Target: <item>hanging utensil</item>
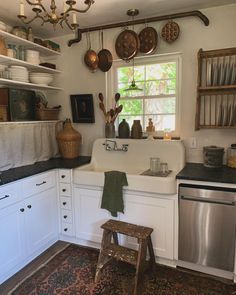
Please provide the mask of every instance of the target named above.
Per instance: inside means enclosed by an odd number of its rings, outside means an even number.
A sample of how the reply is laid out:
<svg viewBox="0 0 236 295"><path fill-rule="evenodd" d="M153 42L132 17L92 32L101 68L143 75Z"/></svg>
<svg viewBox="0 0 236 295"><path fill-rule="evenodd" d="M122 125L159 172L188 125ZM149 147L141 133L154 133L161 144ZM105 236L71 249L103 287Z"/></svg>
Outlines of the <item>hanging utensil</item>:
<svg viewBox="0 0 236 295"><path fill-rule="evenodd" d="M85 52L84 61L85 63L90 70L91 72L95 72L97 70L98 66L98 57L95 51L91 49L91 44L90 35L88 32L87 37L88 49L86 53Z"/></svg>
<svg viewBox="0 0 236 295"><path fill-rule="evenodd" d="M101 39L102 49L99 51L98 56L99 61L98 62L98 66L101 71L106 72L110 69L112 65L113 59L111 52L107 49L104 49L103 44L103 33L102 31L100 35L99 33L99 37L101 37Z"/></svg>
<svg viewBox="0 0 236 295"><path fill-rule="evenodd" d="M139 34L138 36L140 41L140 47L139 51L142 53L149 54L153 52L154 52L157 47L158 43L158 35L156 30L152 27L150 27L146 26Z"/></svg>
<svg viewBox="0 0 236 295"><path fill-rule="evenodd" d="M163 40L169 43L171 43L178 39L180 31L179 25L175 22L171 20L170 19L164 26L161 31L161 36Z"/></svg>
<svg viewBox="0 0 236 295"><path fill-rule="evenodd" d="M130 60L137 55L140 45L139 39L137 34L133 31L128 29L125 29L119 34L116 40L115 47L116 52L119 58L120 58L127 61Z"/></svg>

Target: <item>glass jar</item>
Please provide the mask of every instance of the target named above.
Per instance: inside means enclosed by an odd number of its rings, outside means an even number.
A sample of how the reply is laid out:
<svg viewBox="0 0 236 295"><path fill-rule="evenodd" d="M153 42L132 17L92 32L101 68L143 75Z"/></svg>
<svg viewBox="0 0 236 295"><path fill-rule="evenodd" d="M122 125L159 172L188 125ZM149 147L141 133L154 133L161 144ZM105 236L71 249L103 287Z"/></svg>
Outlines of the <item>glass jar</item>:
<svg viewBox="0 0 236 295"><path fill-rule="evenodd" d="M13 26L12 33L12 34L24 39L27 39L27 32L25 28L21 26L15 26L14 28Z"/></svg>
<svg viewBox="0 0 236 295"><path fill-rule="evenodd" d="M227 153L227 166L232 168L236 168L236 144L231 144L231 146L232 147L228 148Z"/></svg>

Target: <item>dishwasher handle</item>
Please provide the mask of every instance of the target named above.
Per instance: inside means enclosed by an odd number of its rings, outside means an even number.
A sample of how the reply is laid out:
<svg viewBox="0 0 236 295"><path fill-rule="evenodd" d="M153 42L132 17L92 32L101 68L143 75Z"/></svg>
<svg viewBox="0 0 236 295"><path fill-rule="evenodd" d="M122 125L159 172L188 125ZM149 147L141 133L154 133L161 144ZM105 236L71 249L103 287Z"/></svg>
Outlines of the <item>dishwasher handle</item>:
<svg viewBox="0 0 236 295"><path fill-rule="evenodd" d="M209 203L216 204L232 206L235 206L236 204L236 202L234 201L228 201L216 199L210 198L197 197L185 196L180 196L181 199L184 200L199 202Z"/></svg>

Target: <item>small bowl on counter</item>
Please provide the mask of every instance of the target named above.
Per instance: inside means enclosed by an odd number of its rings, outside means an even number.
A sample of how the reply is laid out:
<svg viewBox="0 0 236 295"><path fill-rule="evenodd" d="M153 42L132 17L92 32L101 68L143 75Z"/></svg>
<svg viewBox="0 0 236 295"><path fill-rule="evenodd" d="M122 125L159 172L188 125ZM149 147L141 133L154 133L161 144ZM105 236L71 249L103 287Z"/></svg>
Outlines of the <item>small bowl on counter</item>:
<svg viewBox="0 0 236 295"><path fill-rule="evenodd" d="M51 84L53 80L53 75L48 73L32 72L31 72L29 76L30 81L31 83L43 85L47 86Z"/></svg>

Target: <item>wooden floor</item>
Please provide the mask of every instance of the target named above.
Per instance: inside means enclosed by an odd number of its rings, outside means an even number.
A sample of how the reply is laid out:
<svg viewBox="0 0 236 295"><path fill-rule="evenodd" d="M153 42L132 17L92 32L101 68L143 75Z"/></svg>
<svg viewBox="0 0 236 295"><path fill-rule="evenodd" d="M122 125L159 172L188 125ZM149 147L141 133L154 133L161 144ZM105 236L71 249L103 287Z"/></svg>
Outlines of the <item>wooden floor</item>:
<svg viewBox="0 0 236 295"><path fill-rule="evenodd" d="M60 241L58 241L52 246L35 259L21 270L18 272L13 276L2 284L0 286L0 294L3 295L8 295L13 288L36 270L43 264L47 261L54 255L64 249L68 244L68 243Z"/></svg>

